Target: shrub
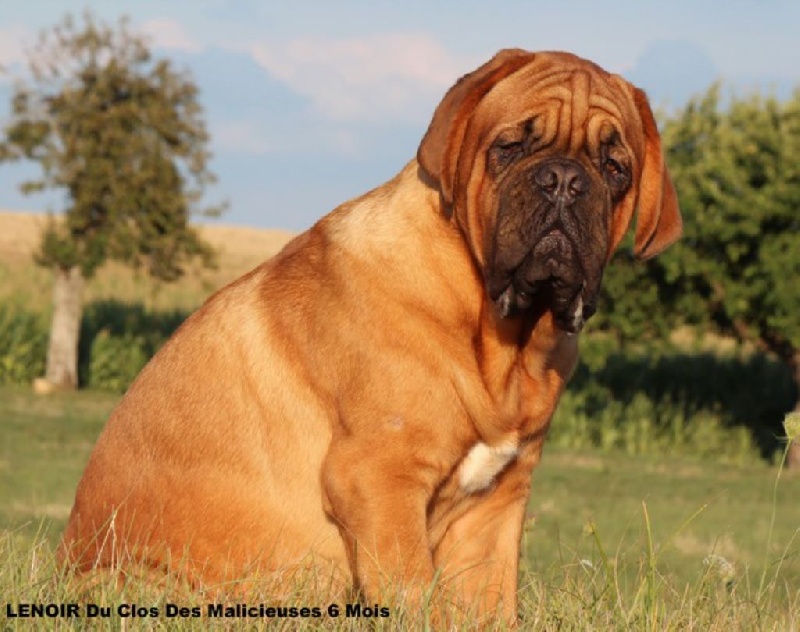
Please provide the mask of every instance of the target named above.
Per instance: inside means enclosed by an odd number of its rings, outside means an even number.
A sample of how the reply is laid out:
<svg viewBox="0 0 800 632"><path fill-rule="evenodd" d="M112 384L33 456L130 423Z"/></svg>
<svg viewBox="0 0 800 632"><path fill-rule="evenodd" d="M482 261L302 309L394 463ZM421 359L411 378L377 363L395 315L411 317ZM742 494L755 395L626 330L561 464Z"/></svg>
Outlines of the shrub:
<svg viewBox="0 0 800 632"><path fill-rule="evenodd" d="M103 301L87 304L82 323L79 353L79 380L82 387L121 393L125 391L145 364L186 317L185 312L175 311L153 312L138 304L130 305L114 301ZM45 373L49 329L48 314L27 309L18 301L0 301L0 385L28 384Z"/></svg>
<svg viewBox="0 0 800 632"><path fill-rule="evenodd" d="M122 393L128 388L138 372L185 319L188 313L180 310L156 311L146 308L142 303L127 303L115 300L106 300L89 303L84 311L81 330L79 361L79 375L81 386Z"/></svg>
<svg viewBox="0 0 800 632"><path fill-rule="evenodd" d="M0 303L0 384L20 384L29 383L44 372L47 349L48 330L46 321L42 315L30 312L13 302Z"/></svg>
<svg viewBox="0 0 800 632"><path fill-rule="evenodd" d="M606 339L588 340L582 350L585 360L568 386L554 417L550 441L565 448L617 450L632 454L676 453L723 458L738 461L760 456L773 460L781 447L781 420L795 400L791 376L782 364L761 354L735 355L666 351L655 348L633 352L609 351Z"/></svg>
<svg viewBox="0 0 800 632"><path fill-rule="evenodd" d="M90 388L121 393L125 391L148 360L143 337L128 333L118 336L112 335L106 330L101 330L95 337L91 344L88 368L85 385Z"/></svg>

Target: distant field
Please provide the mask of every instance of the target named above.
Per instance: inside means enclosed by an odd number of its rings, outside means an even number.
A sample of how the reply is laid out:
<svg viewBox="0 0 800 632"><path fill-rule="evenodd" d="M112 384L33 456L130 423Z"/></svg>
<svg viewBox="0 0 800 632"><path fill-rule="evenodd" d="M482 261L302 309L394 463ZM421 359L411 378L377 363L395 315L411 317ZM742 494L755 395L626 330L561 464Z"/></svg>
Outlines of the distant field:
<svg viewBox="0 0 800 632"><path fill-rule="evenodd" d="M201 271L197 274L188 274L176 283L158 285L144 275L134 275L126 268L113 264L104 267L87 286L86 301L112 298L124 301L137 301L153 309L194 308L211 292L251 269L280 250L293 234L287 231L216 225L200 226L201 233L219 252L219 266L217 270ZM45 215L0 211L0 298L14 297L34 307L48 309L52 284L50 273L34 264L32 257L38 245L38 238L46 219Z"/></svg>

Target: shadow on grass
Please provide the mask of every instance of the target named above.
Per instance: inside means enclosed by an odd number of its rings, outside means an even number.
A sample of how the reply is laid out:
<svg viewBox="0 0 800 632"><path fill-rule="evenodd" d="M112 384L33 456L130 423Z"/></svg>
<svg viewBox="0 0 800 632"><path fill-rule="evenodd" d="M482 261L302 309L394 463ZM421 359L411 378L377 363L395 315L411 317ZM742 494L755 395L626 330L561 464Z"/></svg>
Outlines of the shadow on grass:
<svg viewBox="0 0 800 632"><path fill-rule="evenodd" d="M753 354L745 357L718 355L710 353L636 354L611 353L600 366L593 369L581 364L569 387L575 391L583 391L592 406L606 406L609 397L629 405L637 395L643 394L660 408L678 411L688 420L704 412L717 416L726 427L745 426L764 457L769 458L784 447L782 421L785 413L793 409L798 396L789 369L777 361L761 354Z"/></svg>

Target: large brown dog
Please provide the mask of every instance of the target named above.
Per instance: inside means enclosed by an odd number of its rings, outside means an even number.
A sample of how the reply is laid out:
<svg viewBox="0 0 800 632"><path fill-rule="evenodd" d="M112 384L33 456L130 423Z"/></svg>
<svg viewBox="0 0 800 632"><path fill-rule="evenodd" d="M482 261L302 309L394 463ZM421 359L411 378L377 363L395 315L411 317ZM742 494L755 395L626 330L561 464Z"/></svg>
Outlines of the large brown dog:
<svg viewBox="0 0 800 632"><path fill-rule="evenodd" d="M489 615L499 609L509 624L515 621L519 544L531 479L556 403L577 361L577 333L595 308L603 269L638 208L634 253L645 259L678 239L682 223L646 95L622 79L574 55L506 50L455 84L440 104L414 159L393 180L335 210L272 259L211 297L151 360L112 415L86 467L62 545L62 555L81 568L142 566L178 570L203 586L239 577L285 577L288 570L304 569L356 585L370 604L397 593L413 604L436 578L440 593Z"/></svg>

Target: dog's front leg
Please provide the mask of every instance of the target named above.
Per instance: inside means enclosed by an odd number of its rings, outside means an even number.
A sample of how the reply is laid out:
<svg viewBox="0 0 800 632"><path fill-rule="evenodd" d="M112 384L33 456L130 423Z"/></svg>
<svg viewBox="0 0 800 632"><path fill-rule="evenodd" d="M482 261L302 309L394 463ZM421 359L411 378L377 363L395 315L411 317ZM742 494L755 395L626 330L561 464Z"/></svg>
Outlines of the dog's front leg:
<svg viewBox="0 0 800 632"><path fill-rule="evenodd" d="M458 485L470 495L465 501L466 511L459 512L435 543L435 564L441 569L442 581L460 604L462 609L478 621L494 621L499 614L510 628L516 626L518 577L520 546L524 517L530 491L531 474L540 458L542 443L541 438L525 443L514 461L485 489L475 490L471 487L464 488L464 481L455 476L445 484L445 491L453 492L453 487Z"/></svg>
<svg viewBox="0 0 800 632"><path fill-rule="evenodd" d="M354 581L367 599L377 601L398 596L410 607L420 605L434 578L434 566L427 535L426 508L436 482L435 469L432 465L403 452L397 445L376 444L374 439L364 440L351 436L333 441L322 470L322 479L327 511L337 523L346 546Z"/></svg>

